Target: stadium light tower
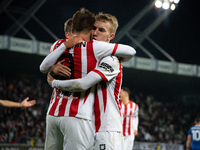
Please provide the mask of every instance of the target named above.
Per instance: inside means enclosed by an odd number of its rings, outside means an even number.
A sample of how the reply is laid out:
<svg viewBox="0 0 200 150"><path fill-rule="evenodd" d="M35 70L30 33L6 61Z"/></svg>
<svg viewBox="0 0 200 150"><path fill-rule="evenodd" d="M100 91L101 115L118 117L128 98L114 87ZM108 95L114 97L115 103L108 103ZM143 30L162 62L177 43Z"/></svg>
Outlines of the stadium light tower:
<svg viewBox="0 0 200 150"><path fill-rule="evenodd" d="M171 14L177 5L179 1L180 0L150 0L150 3L148 4L121 29L116 35L115 39L113 39L113 43L123 42L121 43L126 42L130 45L134 47L135 49L139 48L140 50L144 52L144 54L154 61L155 61L155 57L150 51L150 49L147 49L143 44L143 42L147 42L154 46L157 50L158 50L167 58L172 62L174 63L175 59L171 56L155 42L150 37L151 33ZM156 13L156 14L155 18L152 14L152 22L147 19L144 18L149 18L148 14L153 13L155 14L155 6L160 9L164 9L164 11L160 11L160 13ZM133 59L132 58L133 65L135 60ZM164 8L163 8L163 4L164 4Z"/></svg>
<svg viewBox="0 0 200 150"><path fill-rule="evenodd" d="M158 8L162 8L166 10L171 9L172 11L175 10L175 9L177 6L180 0L155 0L155 7Z"/></svg>

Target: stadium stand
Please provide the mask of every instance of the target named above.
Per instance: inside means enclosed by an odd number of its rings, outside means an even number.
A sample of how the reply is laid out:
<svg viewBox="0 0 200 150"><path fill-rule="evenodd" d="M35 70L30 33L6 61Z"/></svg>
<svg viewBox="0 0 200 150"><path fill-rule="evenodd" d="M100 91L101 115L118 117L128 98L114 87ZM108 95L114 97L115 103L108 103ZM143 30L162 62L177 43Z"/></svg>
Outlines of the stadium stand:
<svg viewBox="0 0 200 150"><path fill-rule="evenodd" d="M3 99L10 99L15 101L19 101L28 96L32 99L36 99L38 103L34 106L29 108L8 108L0 107L0 121L0 143L23 143L30 144L34 138L35 144L43 144L45 139L45 118L48 105L51 94L51 90L50 86L46 82L46 81L39 77L34 77L26 75L19 75L16 74L12 75L0 75L0 97ZM145 92L138 90L132 89L131 99L135 101L139 105L140 109L139 114L139 133L136 137L136 141L143 141L158 142L176 144L185 144L188 128L193 120L194 117L196 117L198 110L196 104L186 104L177 99L175 100L170 100L165 97L157 97L153 94L145 94ZM190 109L192 107L195 109Z"/></svg>

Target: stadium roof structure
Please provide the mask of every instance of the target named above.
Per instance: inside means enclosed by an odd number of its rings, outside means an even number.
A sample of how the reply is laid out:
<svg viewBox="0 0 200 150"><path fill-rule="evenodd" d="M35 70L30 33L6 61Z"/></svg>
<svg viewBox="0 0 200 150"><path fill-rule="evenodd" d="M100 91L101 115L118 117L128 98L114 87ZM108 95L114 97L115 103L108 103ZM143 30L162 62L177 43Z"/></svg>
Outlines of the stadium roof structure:
<svg viewBox="0 0 200 150"><path fill-rule="evenodd" d="M63 24L67 19L72 17L74 13L82 7L84 7L97 14L98 12L109 13L117 17L119 23L119 27L115 38L112 42L117 42L131 45L135 48L137 52L136 56L127 63L123 64L124 68L123 81L123 85L137 89L145 89L149 92L157 91L173 96L179 93L186 96L185 99L189 101L199 99L194 96L199 96L200 72L199 46L200 24L200 12L198 6L198 0L181 0L177 8L173 11L168 10L164 11L162 8L158 9L154 7L154 0L103 0L99 1L89 0L85 1L77 0L70 1L58 0L2 0L0 3L0 59L1 75L5 73L16 75L14 73L28 73L29 75L36 74L45 78L47 77L39 72L39 66L45 55L49 54L49 47L57 38L64 38Z"/></svg>
<svg viewBox="0 0 200 150"><path fill-rule="evenodd" d="M198 0L189 1L189 0L180 1L180 3L174 11L154 8L154 3L159 0L146 0L118 1L110 1L102 0L101 2L97 3L91 0L82 2L80 0L68 1L56 0L58 1L48 0L3 0L0 4L0 10L1 24L0 33L2 41L2 49L17 50L16 46L25 45L20 39L14 39L17 38L28 39L33 42L29 44L31 48L28 52L27 46L23 50L19 50L19 52L25 52L43 55L45 55L45 52L40 52L40 48L48 48L51 43L60 38L64 38L63 24L67 19L72 17L74 13L82 7L85 7L96 14L99 12L109 13L116 16L119 21L119 28L115 38L112 42L117 42L127 44L133 46L137 52L136 57L124 65L126 67L147 70L159 71L169 73L174 73L192 76L200 76L200 66L199 68L200 61L197 56L199 47L197 40L198 34L200 31L198 22L193 18L198 18L199 12L197 8L193 3ZM193 24L193 28L187 32L189 24ZM37 41L49 42L47 43L42 43ZM31 41L23 40L27 43Z"/></svg>

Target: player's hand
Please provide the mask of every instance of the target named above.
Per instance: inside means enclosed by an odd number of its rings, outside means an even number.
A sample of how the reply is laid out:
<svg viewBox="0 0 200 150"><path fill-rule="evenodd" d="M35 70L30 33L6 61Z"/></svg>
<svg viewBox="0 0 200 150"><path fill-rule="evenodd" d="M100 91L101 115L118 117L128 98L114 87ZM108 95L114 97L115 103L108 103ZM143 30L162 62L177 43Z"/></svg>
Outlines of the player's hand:
<svg viewBox="0 0 200 150"><path fill-rule="evenodd" d="M67 40L69 41L64 42L64 45L67 47L65 48L70 48L74 46L79 43L83 42L83 40L80 36L74 35L72 36Z"/></svg>
<svg viewBox="0 0 200 150"><path fill-rule="evenodd" d="M36 100L34 100L28 101L29 97L25 98L21 103L21 107L30 107L36 104Z"/></svg>
<svg viewBox="0 0 200 150"><path fill-rule="evenodd" d="M139 133L138 132L137 130L134 130L134 134L135 136Z"/></svg>
<svg viewBox="0 0 200 150"><path fill-rule="evenodd" d="M52 66L51 68L51 72L56 75L58 75L66 77L70 77L71 73L70 71L72 70L68 67L62 64L62 62L63 64L65 60L63 59L64 60L60 61Z"/></svg>
<svg viewBox="0 0 200 150"><path fill-rule="evenodd" d="M49 72L47 75L47 80L48 84L52 87L52 83L54 79L50 74Z"/></svg>

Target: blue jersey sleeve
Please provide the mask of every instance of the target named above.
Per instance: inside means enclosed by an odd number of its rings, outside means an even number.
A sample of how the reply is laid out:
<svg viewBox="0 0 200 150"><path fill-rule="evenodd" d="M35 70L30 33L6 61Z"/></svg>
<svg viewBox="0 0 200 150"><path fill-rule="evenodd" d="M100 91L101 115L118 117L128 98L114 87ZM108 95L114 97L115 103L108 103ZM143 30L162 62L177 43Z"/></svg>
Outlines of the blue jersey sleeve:
<svg viewBox="0 0 200 150"><path fill-rule="evenodd" d="M191 127L189 131L188 130L188 135L192 135L191 131Z"/></svg>

